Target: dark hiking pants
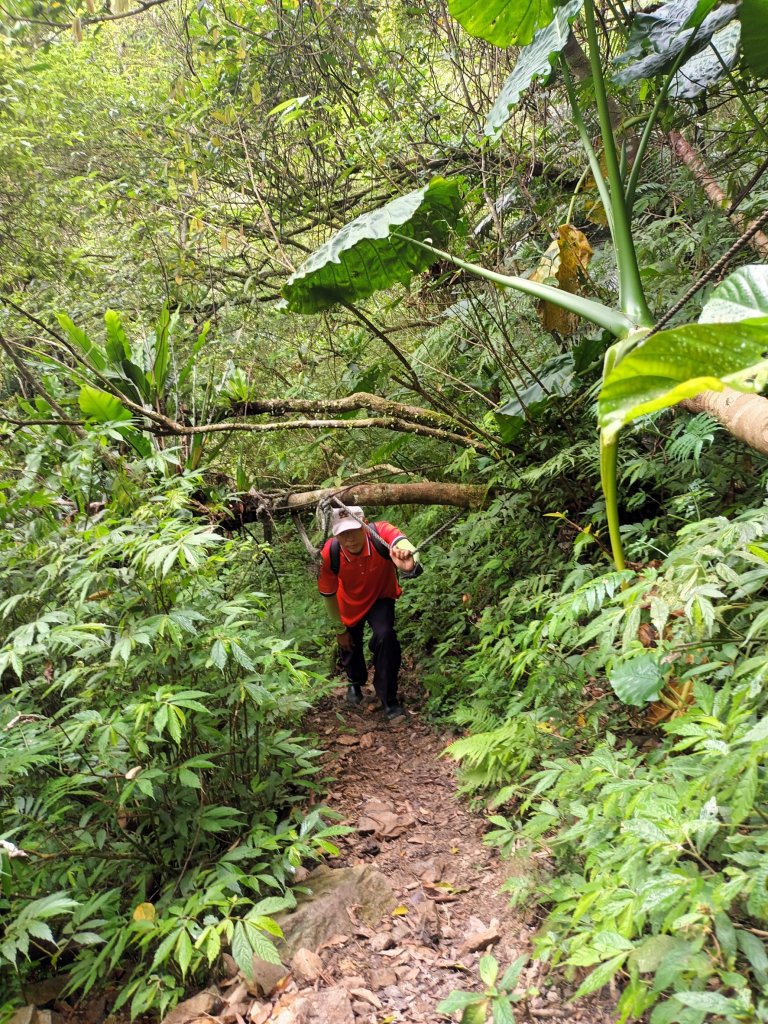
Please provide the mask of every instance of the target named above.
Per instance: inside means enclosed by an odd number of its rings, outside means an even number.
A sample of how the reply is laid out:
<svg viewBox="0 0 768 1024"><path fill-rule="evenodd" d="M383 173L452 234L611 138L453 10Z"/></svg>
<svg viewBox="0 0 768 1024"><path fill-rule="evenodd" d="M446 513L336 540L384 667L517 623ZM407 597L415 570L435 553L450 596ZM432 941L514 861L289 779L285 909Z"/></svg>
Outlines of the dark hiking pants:
<svg viewBox="0 0 768 1024"><path fill-rule="evenodd" d="M363 635L366 622L370 625L372 632L369 647L373 655L374 675L374 686L377 696L385 706L395 704L397 700L397 678L401 663L401 647L394 628L395 600L388 598L379 598L361 620L348 628L353 646L351 651L341 650L341 663L351 683L362 686L367 680L367 670L363 647Z"/></svg>

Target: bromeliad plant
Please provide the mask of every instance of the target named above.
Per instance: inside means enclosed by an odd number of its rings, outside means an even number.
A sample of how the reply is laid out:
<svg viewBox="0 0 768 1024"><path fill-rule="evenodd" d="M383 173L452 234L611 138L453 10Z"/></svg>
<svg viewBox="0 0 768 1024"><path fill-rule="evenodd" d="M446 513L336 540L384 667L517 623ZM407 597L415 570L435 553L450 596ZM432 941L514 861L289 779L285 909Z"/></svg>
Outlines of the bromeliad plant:
<svg viewBox="0 0 768 1024"><path fill-rule="evenodd" d="M622 428L638 418L707 390L738 389L758 392L768 378L768 267L751 265L734 273L716 290L697 323L656 332L643 288L632 232L632 218L642 161L660 114L670 97L690 96L730 69L735 59L739 24L743 27L745 60L756 75L768 76L768 50L762 29L763 3L753 0L712 10L715 0L689 0L667 4L655 13L637 17L615 83L621 85L659 75L664 77L644 126L632 164L616 141L600 50L594 0L571 0L561 5L531 5L521 0L453 0L449 9L469 33L499 46L522 46L518 62L487 119L486 134L496 138L521 95L537 80L549 80L555 64L559 67L588 164L597 186L614 244L619 280L618 309L536 280L496 273L458 258L441 248L453 228L461 227L460 182L441 178L351 222L318 249L283 287L283 309L309 314L340 304L347 306L397 282L405 283L439 257L502 288L513 289L581 316L609 332L617 340L606 354L598 410L601 439L601 471L613 556L619 569L625 567L619 527L616 478L618 437ZM574 20L581 15L603 153L599 155L592 143L579 96L563 51Z"/></svg>
<svg viewBox="0 0 768 1024"><path fill-rule="evenodd" d="M95 339L63 313L57 315L61 332L50 332L49 347L44 353L40 348L19 346L48 375L51 392L62 391L61 402L73 406L73 415L81 414L90 425L108 425L105 431L109 438L144 459L160 455L166 448L163 435L169 422L189 404L206 419L218 396L230 383L226 373L217 388L210 377L195 395L200 352L208 341L209 323L205 323L194 341L185 346L179 338L179 315L164 305L153 330L141 337L129 338L119 313L109 308L105 313L103 338ZM207 435L191 432L180 437L181 461L184 468L195 471L201 464ZM38 396L32 401L20 398L19 407L32 419L53 417L55 411L45 399ZM66 426L58 426L56 436L65 443L72 443L75 437ZM69 395L72 382L77 387L76 397ZM178 458L171 456L164 461L175 466Z"/></svg>

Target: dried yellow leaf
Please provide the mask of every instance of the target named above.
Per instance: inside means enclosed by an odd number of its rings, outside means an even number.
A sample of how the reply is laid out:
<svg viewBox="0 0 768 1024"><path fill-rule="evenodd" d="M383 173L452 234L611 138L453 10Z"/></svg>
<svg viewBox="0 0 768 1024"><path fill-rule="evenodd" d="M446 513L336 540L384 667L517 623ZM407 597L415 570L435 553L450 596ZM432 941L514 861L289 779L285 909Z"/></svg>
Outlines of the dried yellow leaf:
<svg viewBox="0 0 768 1024"><path fill-rule="evenodd" d="M560 289L571 294L581 294L587 275L587 270L593 251L585 235L570 224L561 224L558 229L558 237L551 243L531 277L534 281L545 282L550 278L555 278ZM565 335L573 333L578 326L579 318L551 302L542 301L539 305L539 314L544 328Z"/></svg>
<svg viewBox="0 0 768 1024"><path fill-rule="evenodd" d="M133 921L154 921L156 916L155 908L153 904L148 902L138 904L133 913Z"/></svg>

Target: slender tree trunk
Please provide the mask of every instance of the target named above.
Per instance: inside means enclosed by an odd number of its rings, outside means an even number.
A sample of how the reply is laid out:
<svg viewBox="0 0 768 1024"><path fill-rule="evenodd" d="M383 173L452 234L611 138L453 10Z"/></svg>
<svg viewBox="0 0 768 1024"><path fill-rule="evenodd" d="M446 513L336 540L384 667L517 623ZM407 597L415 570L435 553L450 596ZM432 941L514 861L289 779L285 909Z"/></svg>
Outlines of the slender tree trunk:
<svg viewBox="0 0 768 1024"><path fill-rule="evenodd" d="M730 206L728 197L709 172L700 156L678 131L673 130L667 135L673 152L690 171L713 205L723 212ZM768 259L768 235L758 230L747 244L763 259ZM751 225L747 218L736 212L732 212L728 218L741 233L745 232Z"/></svg>
<svg viewBox="0 0 768 1024"><path fill-rule="evenodd" d="M742 393L730 388L726 388L722 391L704 391L689 400L680 403L683 408L693 413L705 413L716 419L732 435L768 458L768 399L759 395Z"/></svg>

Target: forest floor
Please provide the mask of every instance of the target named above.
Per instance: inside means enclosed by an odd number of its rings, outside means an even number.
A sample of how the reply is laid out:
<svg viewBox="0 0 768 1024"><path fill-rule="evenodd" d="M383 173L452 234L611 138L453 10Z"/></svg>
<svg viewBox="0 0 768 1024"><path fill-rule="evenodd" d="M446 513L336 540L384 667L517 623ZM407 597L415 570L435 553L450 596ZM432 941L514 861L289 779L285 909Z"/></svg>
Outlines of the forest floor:
<svg viewBox="0 0 768 1024"><path fill-rule="evenodd" d="M485 952L494 953L502 971L520 955L529 952L539 909L512 909L500 888L513 871L531 870L532 866L501 860L497 851L483 843L487 822L456 795L455 765L441 754L451 737L439 735L419 718L418 708L424 696L416 681L406 676L402 690L407 714L391 723L385 720L370 686L360 707L346 706L342 687L315 707L307 726L317 733L326 749L326 767L334 781L324 802L355 830L337 843L341 855L330 862L335 867L369 865L381 872L394 890L398 904L392 916L375 928L357 927L347 942L323 951L324 975L335 984L350 986L349 978L374 994L381 1007L353 1004L358 1024L378 1024L383 1021L413 1024L452 1019L436 1013L436 1004L454 989L479 989L478 961ZM567 1000L578 985L551 984L542 980L541 965L533 962L521 975L520 986L540 989L524 1006L516 1007L517 1020L564 1020L598 1024L615 1019L615 1000L592 999L575 1006Z"/></svg>

